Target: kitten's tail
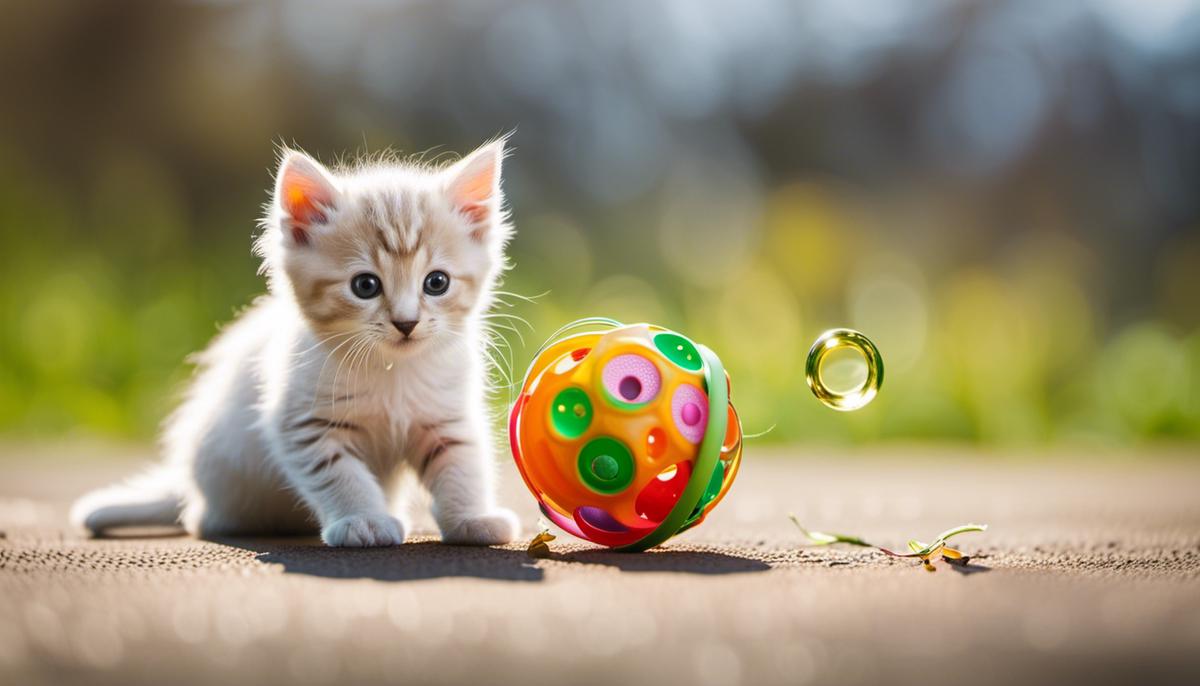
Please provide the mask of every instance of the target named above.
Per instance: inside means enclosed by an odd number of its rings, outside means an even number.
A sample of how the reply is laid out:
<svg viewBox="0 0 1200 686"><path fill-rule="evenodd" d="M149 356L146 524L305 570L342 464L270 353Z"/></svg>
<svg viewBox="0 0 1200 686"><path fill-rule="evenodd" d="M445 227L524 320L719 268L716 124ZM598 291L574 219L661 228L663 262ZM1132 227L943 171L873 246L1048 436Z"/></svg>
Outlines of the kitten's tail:
<svg viewBox="0 0 1200 686"><path fill-rule="evenodd" d="M74 503L69 514L71 523L78 528L86 529L94 535L102 535L109 529L138 526L179 526L182 509L183 497L180 487L181 481L172 469L163 464L123 482L87 493Z"/></svg>

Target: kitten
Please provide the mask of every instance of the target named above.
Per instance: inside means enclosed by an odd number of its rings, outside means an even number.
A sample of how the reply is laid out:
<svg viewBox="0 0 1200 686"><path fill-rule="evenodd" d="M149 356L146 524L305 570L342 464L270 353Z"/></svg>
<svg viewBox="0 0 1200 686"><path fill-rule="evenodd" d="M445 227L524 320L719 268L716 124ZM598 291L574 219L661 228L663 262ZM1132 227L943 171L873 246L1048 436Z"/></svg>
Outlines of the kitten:
<svg viewBox="0 0 1200 686"><path fill-rule="evenodd" d="M519 535L516 517L494 503L492 448L486 419L483 319L504 261L504 247L513 232L503 208L500 180L505 141L498 139L443 170L405 164L366 166L335 175L301 152L286 151L279 166L273 197L256 246L270 289L198 356L199 371L184 402L166 423L163 464L129 482L85 495L72 508L72 521L96 533L123 526L179 524L197 536L311 533L317 523L322 540L330 546L383 546L403 543L406 531L398 485L406 474L415 473L432 494L434 517L446 543L487 545L507 543Z"/></svg>

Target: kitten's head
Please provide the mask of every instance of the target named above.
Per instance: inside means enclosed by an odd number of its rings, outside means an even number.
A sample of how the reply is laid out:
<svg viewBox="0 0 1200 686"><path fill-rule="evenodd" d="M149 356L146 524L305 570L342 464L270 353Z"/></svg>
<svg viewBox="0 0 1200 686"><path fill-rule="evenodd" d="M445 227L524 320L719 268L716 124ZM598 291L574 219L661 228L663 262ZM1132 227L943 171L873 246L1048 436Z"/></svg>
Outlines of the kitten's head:
<svg viewBox="0 0 1200 686"><path fill-rule="evenodd" d="M490 304L491 290L504 262L503 248L512 233L504 212L500 181L505 140L499 140L483 146L455 164L438 169L406 164L370 165L334 174L305 154L286 150L280 163L274 196L258 246L274 292L291 294L317 335L335 345L361 335L387 354L404 355L461 336Z"/></svg>

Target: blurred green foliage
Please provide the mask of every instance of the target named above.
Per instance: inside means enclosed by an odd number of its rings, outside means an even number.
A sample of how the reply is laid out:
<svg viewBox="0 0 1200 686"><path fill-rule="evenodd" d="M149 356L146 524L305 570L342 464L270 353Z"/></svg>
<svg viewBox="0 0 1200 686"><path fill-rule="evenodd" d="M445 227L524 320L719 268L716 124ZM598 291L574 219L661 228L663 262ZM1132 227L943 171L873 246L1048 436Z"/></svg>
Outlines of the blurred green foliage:
<svg viewBox="0 0 1200 686"><path fill-rule="evenodd" d="M515 300L513 311L529 319L537 331L525 347L515 344L518 374L542 338L573 317L604 314L625 321L652 321L678 329L718 350L732 376L734 396L748 433L777 426L764 440L835 442L946 439L1001 444L1029 444L1058 441L1097 446L1146 438L1185 439L1200 437L1200 329L1184 330L1151 317L1113 326L1084 289L1097 256L1084 245L1049 232L1030 235L991 259L930 269L904 242L872 239L858 222L897 221L889 212L873 218L855 195L810 181L774 189L765 212L760 246L719 274L703 273L702 283L686 284L681 274L654 268L630 274L583 257L604 252L563 218L523 222L508 288L527 295L553 288L533 306ZM846 325L867 333L882 350L887 371L884 389L869 407L854 413L834 413L817 403L804 383L804 361L809 346L823 330ZM1199 242L1165 251L1165 263L1180 249L1198 250ZM1190 281L1189 274L1160 274L1164 281ZM546 235L556 236L552 250L538 247Z"/></svg>
<svg viewBox="0 0 1200 686"><path fill-rule="evenodd" d="M0 337L0 430L42 436L75 433L132 436L149 436L169 408L172 392L188 375L183 359L215 333L217 322L228 320L251 293L262 288L248 249L250 229L238 235L215 225L221 219L192 216L182 208L170 173L146 160L126 159L113 163L89 197L64 196L53 184L40 182L23 168L0 164L0 221L5 227L5 249L0 260L0 296L6 324ZM237 222L252 228L252 219Z"/></svg>
<svg viewBox="0 0 1200 686"><path fill-rule="evenodd" d="M749 433L777 426L763 441L945 440L1029 444L1064 441L1095 445L1147 439L1195 440L1200 428L1200 217L1196 21L1138 26L1135 5L1080 3L1026 22L1017 2L972 3L972 12L909 2L860 22L839 2L765 2L757 15L713 2L684 21L664 7L627 3L372 4L114 1L105 3L23 3L0 24L0 289L0 435L151 437L190 373L184 361L264 288L249 250L279 140L296 141L329 162L337 152L381 148L462 152L503 130L517 129L505 180L518 230L505 289L534 299L506 298L534 330L507 334L517 375L545 336L576 316L598 315L668 325L718 350L732 375L734 398ZM881 395L862 412L834 413L813 400L803 380L804 355L823 329L858 328L880 345L888 371ZM1194 20L1194 2L1177 10Z"/></svg>
<svg viewBox="0 0 1200 686"><path fill-rule="evenodd" d="M1182 334L1152 319L1133 321L1103 335L1104 324L1081 287L1087 249L1058 237L1036 236L988 264L963 264L932 274L898 246L865 240L855 223L854 198L810 182L779 187L768 197L760 244L723 272L688 283L666 270L601 262L604 248L568 218L516 213L519 231L505 290L536 297L533 303L510 297L504 310L526 318L533 326L520 337L504 330L518 377L542 338L571 318L596 314L671 326L717 349L732 373L735 398L749 432L778 426L765 440L851 442L885 439L954 439L993 443L1197 437L1200 431L1200 332ZM264 288L249 249L257 206L267 191L246 188L233 203L246 216L234 217L228 208L209 216L187 212L178 198L170 170L144 159L121 159L106 170L92 195L68 198L19 170L0 166L0 222L21 229L7 234L0 283L6 325L0 335L0 430L21 435L97 434L124 437L150 437L189 373L183 360ZM854 414L831 413L812 398L803 381L803 361L809 344L824 329L842 324L866 331L882 349L888 369L884 390L871 406ZM639 243L636 252L670 248Z"/></svg>

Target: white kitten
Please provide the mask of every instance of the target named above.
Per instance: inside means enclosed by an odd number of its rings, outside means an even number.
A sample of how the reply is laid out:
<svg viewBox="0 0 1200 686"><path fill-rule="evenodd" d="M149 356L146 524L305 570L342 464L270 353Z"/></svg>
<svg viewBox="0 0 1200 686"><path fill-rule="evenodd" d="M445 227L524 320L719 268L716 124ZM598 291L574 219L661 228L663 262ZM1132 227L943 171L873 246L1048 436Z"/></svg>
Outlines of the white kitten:
<svg viewBox="0 0 1200 686"><path fill-rule="evenodd" d="M72 521L94 532L125 526L181 523L190 533L202 536L306 532L319 523L321 538L330 546L398 545L406 538L397 488L405 473L414 472L432 493L434 515L445 542L480 545L507 543L519 534L515 515L494 505L492 449L485 413L485 379L482 319L504 260L503 249L512 232L503 209L500 179L504 140L486 145L454 165L438 170L409 165L369 166L334 175L303 153L287 151L279 167L273 199L257 246L271 289L198 356L199 371L187 397L165 427L165 463L138 478L82 497L72 509Z"/></svg>

